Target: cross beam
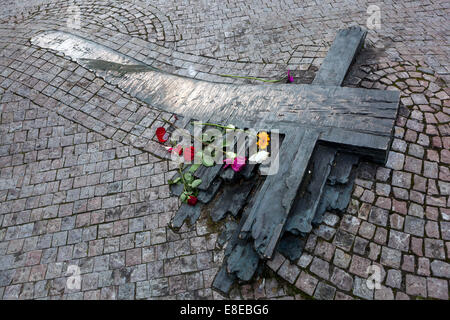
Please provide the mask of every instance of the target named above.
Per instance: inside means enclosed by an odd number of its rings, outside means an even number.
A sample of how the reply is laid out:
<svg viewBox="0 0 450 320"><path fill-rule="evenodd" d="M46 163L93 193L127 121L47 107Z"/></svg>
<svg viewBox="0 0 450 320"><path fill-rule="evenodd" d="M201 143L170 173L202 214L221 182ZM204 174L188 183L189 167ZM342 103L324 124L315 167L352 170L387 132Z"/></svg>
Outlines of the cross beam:
<svg viewBox="0 0 450 320"><path fill-rule="evenodd" d="M31 40L33 44L65 53L77 60L81 64L92 68L87 59L101 60L117 64L104 73L106 77L125 91L159 109L192 118L227 123L233 122L239 126L265 129L270 128L279 129L282 133L298 126L315 128L320 127L320 141L342 144L356 152L360 152L378 162L385 163L390 143L399 100L399 92L339 87L366 34L360 27L353 27L339 32L312 85L273 84L267 85L239 85L202 81L156 71L138 61L99 44L65 32L55 31L44 33ZM119 78L114 73L116 65L136 68L140 66L140 72L128 73ZM103 71L95 70L99 74Z"/></svg>

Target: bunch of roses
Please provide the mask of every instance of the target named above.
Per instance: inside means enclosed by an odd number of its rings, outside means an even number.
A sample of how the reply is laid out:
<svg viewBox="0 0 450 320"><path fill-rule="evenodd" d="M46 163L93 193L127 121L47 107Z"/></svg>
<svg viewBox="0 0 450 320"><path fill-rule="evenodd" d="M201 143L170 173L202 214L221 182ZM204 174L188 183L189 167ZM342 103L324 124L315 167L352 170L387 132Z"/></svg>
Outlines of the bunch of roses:
<svg viewBox="0 0 450 320"><path fill-rule="evenodd" d="M169 184L183 184L183 191L180 196L180 200L185 203L192 206L196 204L198 200L198 186L202 183L202 179L195 179L194 174L201 164L192 164L188 170L185 170L184 163L181 163L178 169L179 175L175 180L169 180ZM269 146L270 137L267 132L261 132L257 134L258 140L256 143L259 149L258 152L250 156L248 160L257 163L261 163L268 159L270 153L265 150ZM226 152L222 151L225 155L224 164L224 169L229 167L236 172L242 171L247 162L247 157L239 156L233 152ZM189 163L193 161L195 157L195 150L193 146L183 147L172 141L172 146L165 146L167 151L179 156L183 156L184 160ZM164 127L160 127L156 129L156 136L159 142L163 144L169 140L169 135ZM210 167L215 164L211 156L209 156L200 151L198 154L202 160L202 166ZM233 125L224 126L215 124L203 124L206 125L213 125L228 130L236 130ZM162 120L172 126L177 127L164 119ZM207 139L200 142L207 145Z"/></svg>

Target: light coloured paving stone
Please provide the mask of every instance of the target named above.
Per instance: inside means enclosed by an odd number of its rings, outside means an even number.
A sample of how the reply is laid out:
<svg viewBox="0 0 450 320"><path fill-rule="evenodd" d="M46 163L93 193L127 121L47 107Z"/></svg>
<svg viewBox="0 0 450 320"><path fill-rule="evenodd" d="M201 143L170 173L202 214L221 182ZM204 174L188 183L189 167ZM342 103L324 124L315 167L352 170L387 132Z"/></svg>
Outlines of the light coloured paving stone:
<svg viewBox="0 0 450 320"><path fill-rule="evenodd" d="M427 238L424 240L425 256L430 258L445 259L445 255L444 242L441 240L433 239L429 239Z"/></svg>
<svg viewBox="0 0 450 320"><path fill-rule="evenodd" d="M295 264L291 264L287 259L283 264L278 271L278 274L284 279L288 281L293 284L295 281L300 272L300 270Z"/></svg>
<svg viewBox="0 0 450 320"><path fill-rule="evenodd" d="M315 257L312 262L310 266L310 271L321 278L324 279L328 280L330 276L330 272L329 267L330 269L329 263L319 258Z"/></svg>
<svg viewBox="0 0 450 320"><path fill-rule="evenodd" d="M389 213L387 210L377 207L372 207L371 211L369 215L369 222L382 226L386 226L388 221Z"/></svg>
<svg viewBox="0 0 450 320"><path fill-rule="evenodd" d="M332 275L330 281L340 289L346 291L350 291L352 288L353 283L353 279L352 276L341 269L335 267Z"/></svg>
<svg viewBox="0 0 450 320"><path fill-rule="evenodd" d="M404 159L404 155L400 153L392 151L390 152L389 153L388 159L385 167L396 170L401 170L403 169Z"/></svg>
<svg viewBox="0 0 450 320"><path fill-rule="evenodd" d="M440 222L440 230L442 235L442 239L446 240L450 240L450 223L448 222Z"/></svg>
<svg viewBox="0 0 450 320"><path fill-rule="evenodd" d="M345 231L339 229L336 234L335 239L334 237L333 244L334 244L338 247L346 251L349 251L354 242L355 236Z"/></svg>
<svg viewBox="0 0 450 320"><path fill-rule="evenodd" d="M314 253L314 255L323 259L327 261L330 261L333 256L335 250L335 246L334 245L330 243L325 241L319 240L316 246Z"/></svg>
<svg viewBox="0 0 450 320"><path fill-rule="evenodd" d="M314 291L316 288L317 284L319 281L313 276L303 271L302 271L295 284L295 286L307 294L311 296L313 295Z"/></svg>
<svg viewBox="0 0 450 320"><path fill-rule="evenodd" d="M285 258L278 252L276 252L272 260L269 260L267 263L268 267L275 271L277 271L283 263L285 260Z"/></svg>
<svg viewBox="0 0 450 320"><path fill-rule="evenodd" d="M427 282L428 296L432 298L440 299L444 300L448 300L449 296L448 283L448 281L442 279L432 278L427 278Z"/></svg>
<svg viewBox="0 0 450 320"><path fill-rule="evenodd" d="M383 265L395 268L399 268L400 267L401 257L402 256L401 251L387 247L383 247L382 250L380 263Z"/></svg>
<svg viewBox="0 0 450 320"><path fill-rule="evenodd" d="M400 250L406 252L408 252L409 249L410 235L402 232L394 231L396 230L391 230L389 236L389 241L388 243L389 247Z"/></svg>
<svg viewBox="0 0 450 320"><path fill-rule="evenodd" d="M376 228L373 224L363 221L359 229L359 235L367 239L371 239L373 236L375 232Z"/></svg>
<svg viewBox="0 0 450 320"><path fill-rule="evenodd" d="M425 220L410 216L405 217L405 226L404 230L405 232L416 236L422 237L424 236L424 232Z"/></svg>
<svg viewBox="0 0 450 320"><path fill-rule="evenodd" d="M408 295L419 296L426 298L427 297L426 278L407 274L406 277L406 292Z"/></svg>
<svg viewBox="0 0 450 320"><path fill-rule="evenodd" d="M335 296L336 288L327 284L324 282L320 282L317 286L314 294L314 298L322 300L333 300L334 296Z"/></svg>
<svg viewBox="0 0 450 320"><path fill-rule="evenodd" d="M402 282L402 275L401 271L395 269L391 269L387 271L386 285L395 288L401 288Z"/></svg>
<svg viewBox="0 0 450 320"><path fill-rule="evenodd" d="M332 240L332 239L336 232L336 229L324 224L321 224L318 228L314 229L313 230L314 234L328 241Z"/></svg>
<svg viewBox="0 0 450 320"><path fill-rule="evenodd" d="M361 257L357 255L353 255L351 264L349 270L352 273L364 278L368 276L368 269L372 262L368 259Z"/></svg>
<svg viewBox="0 0 450 320"><path fill-rule="evenodd" d="M402 292L398 291L396 293L396 300L410 300L410 297L406 294Z"/></svg>
<svg viewBox="0 0 450 320"><path fill-rule="evenodd" d="M380 289L375 289L374 298L376 300L394 300L394 294L392 290L390 288L383 286L382 285Z"/></svg>
<svg viewBox="0 0 450 320"><path fill-rule="evenodd" d="M366 279L362 279L362 278L356 276L354 280L353 291L352 291L354 295L360 298L366 299L369 300L373 300L374 294L374 290L367 287Z"/></svg>
<svg viewBox="0 0 450 320"><path fill-rule="evenodd" d="M408 214L419 218L423 218L424 216L424 211L423 207L415 203L411 203L409 207Z"/></svg>
<svg viewBox="0 0 450 320"><path fill-rule="evenodd" d="M308 266L311 262L313 258L313 256L307 253L303 253L300 257L298 261L297 260L297 265L302 268L307 268Z"/></svg>

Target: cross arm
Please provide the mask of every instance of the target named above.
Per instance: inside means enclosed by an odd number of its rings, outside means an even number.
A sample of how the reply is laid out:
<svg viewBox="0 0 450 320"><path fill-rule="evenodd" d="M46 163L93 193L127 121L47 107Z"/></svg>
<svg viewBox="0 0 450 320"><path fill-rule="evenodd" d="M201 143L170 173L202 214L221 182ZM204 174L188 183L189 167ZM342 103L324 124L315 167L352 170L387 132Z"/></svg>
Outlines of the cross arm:
<svg viewBox="0 0 450 320"><path fill-rule="evenodd" d="M358 26L354 26L349 28L341 30L338 32L328 52L326 57L321 65L319 70L314 79L313 84L316 85L341 86L347 73L347 72L356 56L363 45L367 32L367 31Z"/></svg>

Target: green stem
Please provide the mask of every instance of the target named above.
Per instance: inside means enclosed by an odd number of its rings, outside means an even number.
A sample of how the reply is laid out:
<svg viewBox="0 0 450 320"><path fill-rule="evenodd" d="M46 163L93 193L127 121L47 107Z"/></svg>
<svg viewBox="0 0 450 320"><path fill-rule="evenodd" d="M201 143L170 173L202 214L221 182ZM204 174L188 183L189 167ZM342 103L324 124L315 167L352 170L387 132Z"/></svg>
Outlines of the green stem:
<svg viewBox="0 0 450 320"><path fill-rule="evenodd" d="M186 182L184 178L182 170L184 169L183 166L183 164L180 164L179 169L180 176L183 183L183 187L185 192L187 191L186 186Z"/></svg>
<svg viewBox="0 0 450 320"><path fill-rule="evenodd" d="M199 125L203 125L207 126L206 125L218 127L226 129L236 129L234 128L233 128L217 124L209 123L195 123ZM196 122L194 121L193 121L194 123Z"/></svg>
<svg viewBox="0 0 450 320"><path fill-rule="evenodd" d="M256 80L265 82L270 83L274 83L282 81L286 79L288 77L284 77L280 79L276 80L270 80L253 77L242 76L230 75L223 74L219 74L219 76L225 77L238 78L245 79Z"/></svg>
<svg viewBox="0 0 450 320"><path fill-rule="evenodd" d="M213 126L226 129L230 129L238 131L240 131L244 132L246 130L235 128L230 127L217 124L209 123L196 123L194 120L193 123L195 123L199 125L209 126Z"/></svg>

